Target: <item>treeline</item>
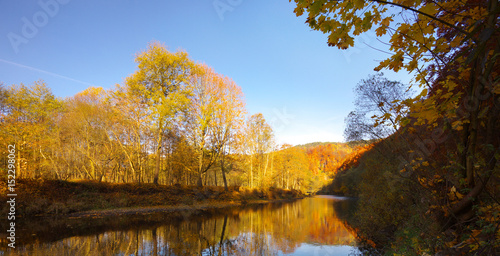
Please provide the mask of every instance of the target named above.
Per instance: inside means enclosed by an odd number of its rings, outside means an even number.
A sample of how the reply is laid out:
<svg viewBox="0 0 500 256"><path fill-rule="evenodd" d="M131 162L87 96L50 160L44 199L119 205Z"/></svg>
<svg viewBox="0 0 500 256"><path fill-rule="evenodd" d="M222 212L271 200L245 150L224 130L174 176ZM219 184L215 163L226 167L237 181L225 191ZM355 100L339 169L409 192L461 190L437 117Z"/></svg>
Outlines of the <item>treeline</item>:
<svg viewBox="0 0 500 256"><path fill-rule="evenodd" d="M349 153L349 148L341 145L327 146L308 150L287 145L276 145L272 129L261 114L247 115L242 90L231 79L217 73L207 65L195 63L182 51L171 53L160 43L151 43L148 49L137 54L136 59L139 68L121 84L110 90L97 87L91 87L71 97L61 99L53 95L49 87L43 82L36 82L30 85L1 86L1 113L0 120L2 127L0 132L2 169L6 176L7 145L15 145L15 165L17 178L35 178L68 180L83 179L112 182L131 182L165 184L265 187L275 187L289 189L314 190L328 180L327 173L332 171L343 155ZM316 175L324 175L319 180Z"/></svg>

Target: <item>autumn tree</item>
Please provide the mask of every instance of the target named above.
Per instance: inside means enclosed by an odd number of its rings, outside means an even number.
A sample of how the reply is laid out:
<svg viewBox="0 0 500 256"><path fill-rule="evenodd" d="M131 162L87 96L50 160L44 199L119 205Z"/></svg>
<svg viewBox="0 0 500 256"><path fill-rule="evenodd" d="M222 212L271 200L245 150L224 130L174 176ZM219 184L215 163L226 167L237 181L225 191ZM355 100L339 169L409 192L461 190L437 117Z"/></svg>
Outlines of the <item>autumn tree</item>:
<svg viewBox="0 0 500 256"><path fill-rule="evenodd" d="M325 177L332 176L335 174L345 158L352 151L352 147L347 144L343 143L327 143L310 147L306 147L306 153L308 158L309 164L309 169L312 174L316 177Z"/></svg>
<svg viewBox="0 0 500 256"><path fill-rule="evenodd" d="M219 104L218 99L218 92L223 83L222 78L210 68L202 65L200 74L192 77L192 89L191 104L187 114L187 131L197 153L197 158L198 166L196 171L198 176L197 186L203 186L202 175L207 172L212 165L217 161L220 151L213 135L213 130L215 129L214 116Z"/></svg>
<svg viewBox="0 0 500 256"><path fill-rule="evenodd" d="M246 146L245 145L246 154L249 158L250 165L249 176L249 180L248 185L253 188L254 184L254 157L258 164L257 167L257 177L259 181L259 185L262 185L262 180L267 174L268 159L267 157L264 166L264 170L262 170L262 165L264 158L264 154L268 152L272 147L273 139L274 135L271 127L266 121L264 117L261 113L252 115L248 119L246 125L246 130L245 134L246 138L245 142Z"/></svg>
<svg viewBox="0 0 500 256"><path fill-rule="evenodd" d="M232 168L226 168L226 155L232 152L237 152L237 148L241 140L241 135L243 132L244 124L244 120L246 112L243 92L239 86L231 79L227 77L223 77L223 82L217 91L218 103L217 107L215 110L213 122L214 122L214 128L212 132L212 135L217 148L219 149L219 153L221 172L225 189L227 190L228 182L226 176L226 172Z"/></svg>
<svg viewBox="0 0 500 256"><path fill-rule="evenodd" d="M62 130L60 135L63 142L61 150L70 149L75 150L64 156L66 161L74 161L72 168L80 172L80 177L88 178L100 181L105 180L110 177L107 172L115 167L114 163L116 156L116 144L110 136L110 129L112 124L111 113L111 108L107 100L108 92L99 87L90 87L85 90L66 100L66 110L59 123Z"/></svg>
<svg viewBox="0 0 500 256"><path fill-rule="evenodd" d="M4 143L14 143L16 147L16 152L17 156L16 163L17 176L26 178L29 177L33 178L43 176L43 170L47 170L48 164L47 154L51 144L56 136L56 120L58 112L62 109L62 101L55 97L43 81L38 81L31 85L27 86L23 84L9 86L2 93L2 101L3 108L1 136Z"/></svg>
<svg viewBox="0 0 500 256"><path fill-rule="evenodd" d="M141 97L142 102L147 105L148 119L148 123L155 136L155 143L156 164L153 182L158 185L158 178L160 169L161 153L161 147L164 134L173 124L181 109L187 105L188 100L185 88L189 81L190 76L196 72L196 67L193 61L189 59L188 54L183 51L178 51L174 53L167 50L165 46L157 42L149 43L148 49L137 54L135 60L138 65L138 70L126 79L125 83L133 93Z"/></svg>
<svg viewBox="0 0 500 256"><path fill-rule="evenodd" d="M305 150L299 147L294 147L288 144L284 144L276 154L275 165L276 172L273 176L274 186L280 187L286 189L296 189L305 191L310 189L311 179L313 177L309 172L309 164Z"/></svg>
<svg viewBox="0 0 500 256"><path fill-rule="evenodd" d="M110 128L110 133L113 138L118 144L124 158L123 161L127 163L128 168L124 168L122 178L125 182L131 175L131 180L140 182L144 178L145 174L146 156L149 148L148 145L151 137L148 128L148 107L141 97L133 92L130 87L117 85L114 91L110 93L109 98L112 114L111 116L112 120Z"/></svg>
<svg viewBox="0 0 500 256"><path fill-rule="evenodd" d="M190 140L187 135L183 134L178 131L173 131L169 137L164 142L164 146L167 150L167 161L166 168L168 168L171 176L170 184L182 184L189 185L196 184L198 181L197 168L199 167L197 159L196 160L197 153Z"/></svg>
<svg viewBox="0 0 500 256"><path fill-rule="evenodd" d="M224 153L234 136L235 132L242 126L245 111L244 108L243 95L240 88L230 79L214 72L214 70L205 65L200 65L200 74L192 77L192 92L190 108L187 114L187 132L196 149L198 157L198 186L202 186L202 174L206 173L217 161ZM227 183L224 170L222 168L222 172L225 187L227 188ZM214 180L217 181L214 170Z"/></svg>

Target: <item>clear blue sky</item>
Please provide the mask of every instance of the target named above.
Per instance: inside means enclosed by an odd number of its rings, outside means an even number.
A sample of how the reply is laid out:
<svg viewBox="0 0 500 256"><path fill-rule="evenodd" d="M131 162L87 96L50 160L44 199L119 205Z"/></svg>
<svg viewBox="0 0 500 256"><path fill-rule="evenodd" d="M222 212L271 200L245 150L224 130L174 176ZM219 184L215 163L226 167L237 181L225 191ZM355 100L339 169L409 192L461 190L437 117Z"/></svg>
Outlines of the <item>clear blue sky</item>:
<svg viewBox="0 0 500 256"><path fill-rule="evenodd" d="M353 108L354 95L352 90L359 81L374 73L373 68L388 55L370 48L365 44L384 49L373 34L365 35L351 50L343 51L327 46L325 34L311 30L304 22L306 17L296 17L293 12L294 4L284 0L192 0L174 1L146 0L99 1L93 0L28 0L24 1L0 0L0 81L6 85L23 83L30 84L38 80L44 80L56 96L65 97L70 96L90 86L113 87L136 70L134 54L146 48L149 42L156 40L168 46L172 52L180 48L187 51L192 59L213 67L217 72L232 78L243 89L249 114L261 112L273 127L279 143L301 144L318 141L343 141L344 119ZM387 78L409 83L409 75L386 72Z"/></svg>

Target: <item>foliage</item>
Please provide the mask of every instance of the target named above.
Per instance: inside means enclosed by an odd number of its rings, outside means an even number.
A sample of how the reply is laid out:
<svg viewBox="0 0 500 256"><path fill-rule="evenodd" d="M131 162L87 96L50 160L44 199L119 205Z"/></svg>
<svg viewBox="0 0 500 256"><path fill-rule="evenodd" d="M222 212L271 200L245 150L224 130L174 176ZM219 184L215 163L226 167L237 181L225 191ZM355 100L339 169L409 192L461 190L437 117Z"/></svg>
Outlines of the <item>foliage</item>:
<svg viewBox="0 0 500 256"><path fill-rule="evenodd" d="M186 136L192 143L198 155L198 166L197 171L199 178L197 185L202 186L202 174L207 172L225 152L226 148L230 146L231 142L235 140L237 135L243 127L243 122L245 111L244 106L243 95L240 88L230 79L216 73L207 66L203 65L199 67L201 74L192 77L191 85L190 108L185 112L186 126ZM221 170L224 177L226 189L228 184L225 180L225 172Z"/></svg>
<svg viewBox="0 0 500 256"><path fill-rule="evenodd" d="M55 97L44 83L39 81L30 86L20 85L13 85L8 87L2 92L3 96L3 112L1 117L2 128L0 131L0 136L2 143L2 158L7 157L7 143L16 144L16 168L17 176L22 177L37 177L48 174L50 169L50 150L49 145L55 143L54 139L57 135L58 129L56 125L57 113L63 110L61 100Z"/></svg>
<svg viewBox="0 0 500 256"><path fill-rule="evenodd" d="M152 131L155 135L156 145L156 165L155 170L154 183L158 185L161 157L161 147L165 131L172 127L172 125L178 114L188 103L186 87L192 74L196 74L198 71L193 61L189 59L187 53L181 51L174 53L169 52L164 45L155 42L150 44L147 51L140 52L136 57L136 61L138 64L138 70L125 80L125 84L133 94L138 95L148 108L147 111Z"/></svg>
<svg viewBox="0 0 500 256"><path fill-rule="evenodd" d="M311 1L295 0L297 5L295 12L298 16L307 13L307 23L314 29L329 34L328 44L343 49L353 46L355 36L374 29L377 36L388 35L391 55L374 69L386 68L397 72L404 69L414 74L414 84L422 88L421 93L411 101L396 101L392 110L408 108L409 112L395 115L387 114L378 119L379 123L397 119L397 127L403 127L398 134L399 146L393 152L401 164L395 170L387 166L386 170L396 175L397 171L419 185L415 190L424 193L418 205L419 209L426 209L425 220L433 224L426 227L408 220L408 225L398 225L398 220L392 220L387 223L396 224L399 234L404 234L411 242L394 241L395 245L407 244L413 253L419 254L440 251L446 254L468 253L473 254L494 254L499 251L493 236L480 235L478 224L470 224L481 216L480 207L491 206L488 214L492 214L498 203L498 161L500 142L494 131L499 129L499 100L498 79L500 48L498 44L500 33L498 18L500 8L497 1L379 1ZM413 235L415 229L425 234L419 238ZM390 199L395 198L384 190L380 190Z"/></svg>

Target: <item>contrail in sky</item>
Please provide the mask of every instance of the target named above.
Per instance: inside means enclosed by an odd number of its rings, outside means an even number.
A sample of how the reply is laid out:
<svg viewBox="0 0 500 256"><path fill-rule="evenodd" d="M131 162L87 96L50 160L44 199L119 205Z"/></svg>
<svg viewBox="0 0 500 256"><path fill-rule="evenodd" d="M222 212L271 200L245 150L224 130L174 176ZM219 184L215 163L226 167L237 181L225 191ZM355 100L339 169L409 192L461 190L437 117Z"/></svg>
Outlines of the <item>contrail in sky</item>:
<svg viewBox="0 0 500 256"><path fill-rule="evenodd" d="M35 71L47 74L53 76L65 79L79 83L89 86L94 86L96 85L79 80L75 79L65 76L54 73L36 68L13 62L2 59L0 59L0 62L2 62L16 66L34 71Z"/></svg>

